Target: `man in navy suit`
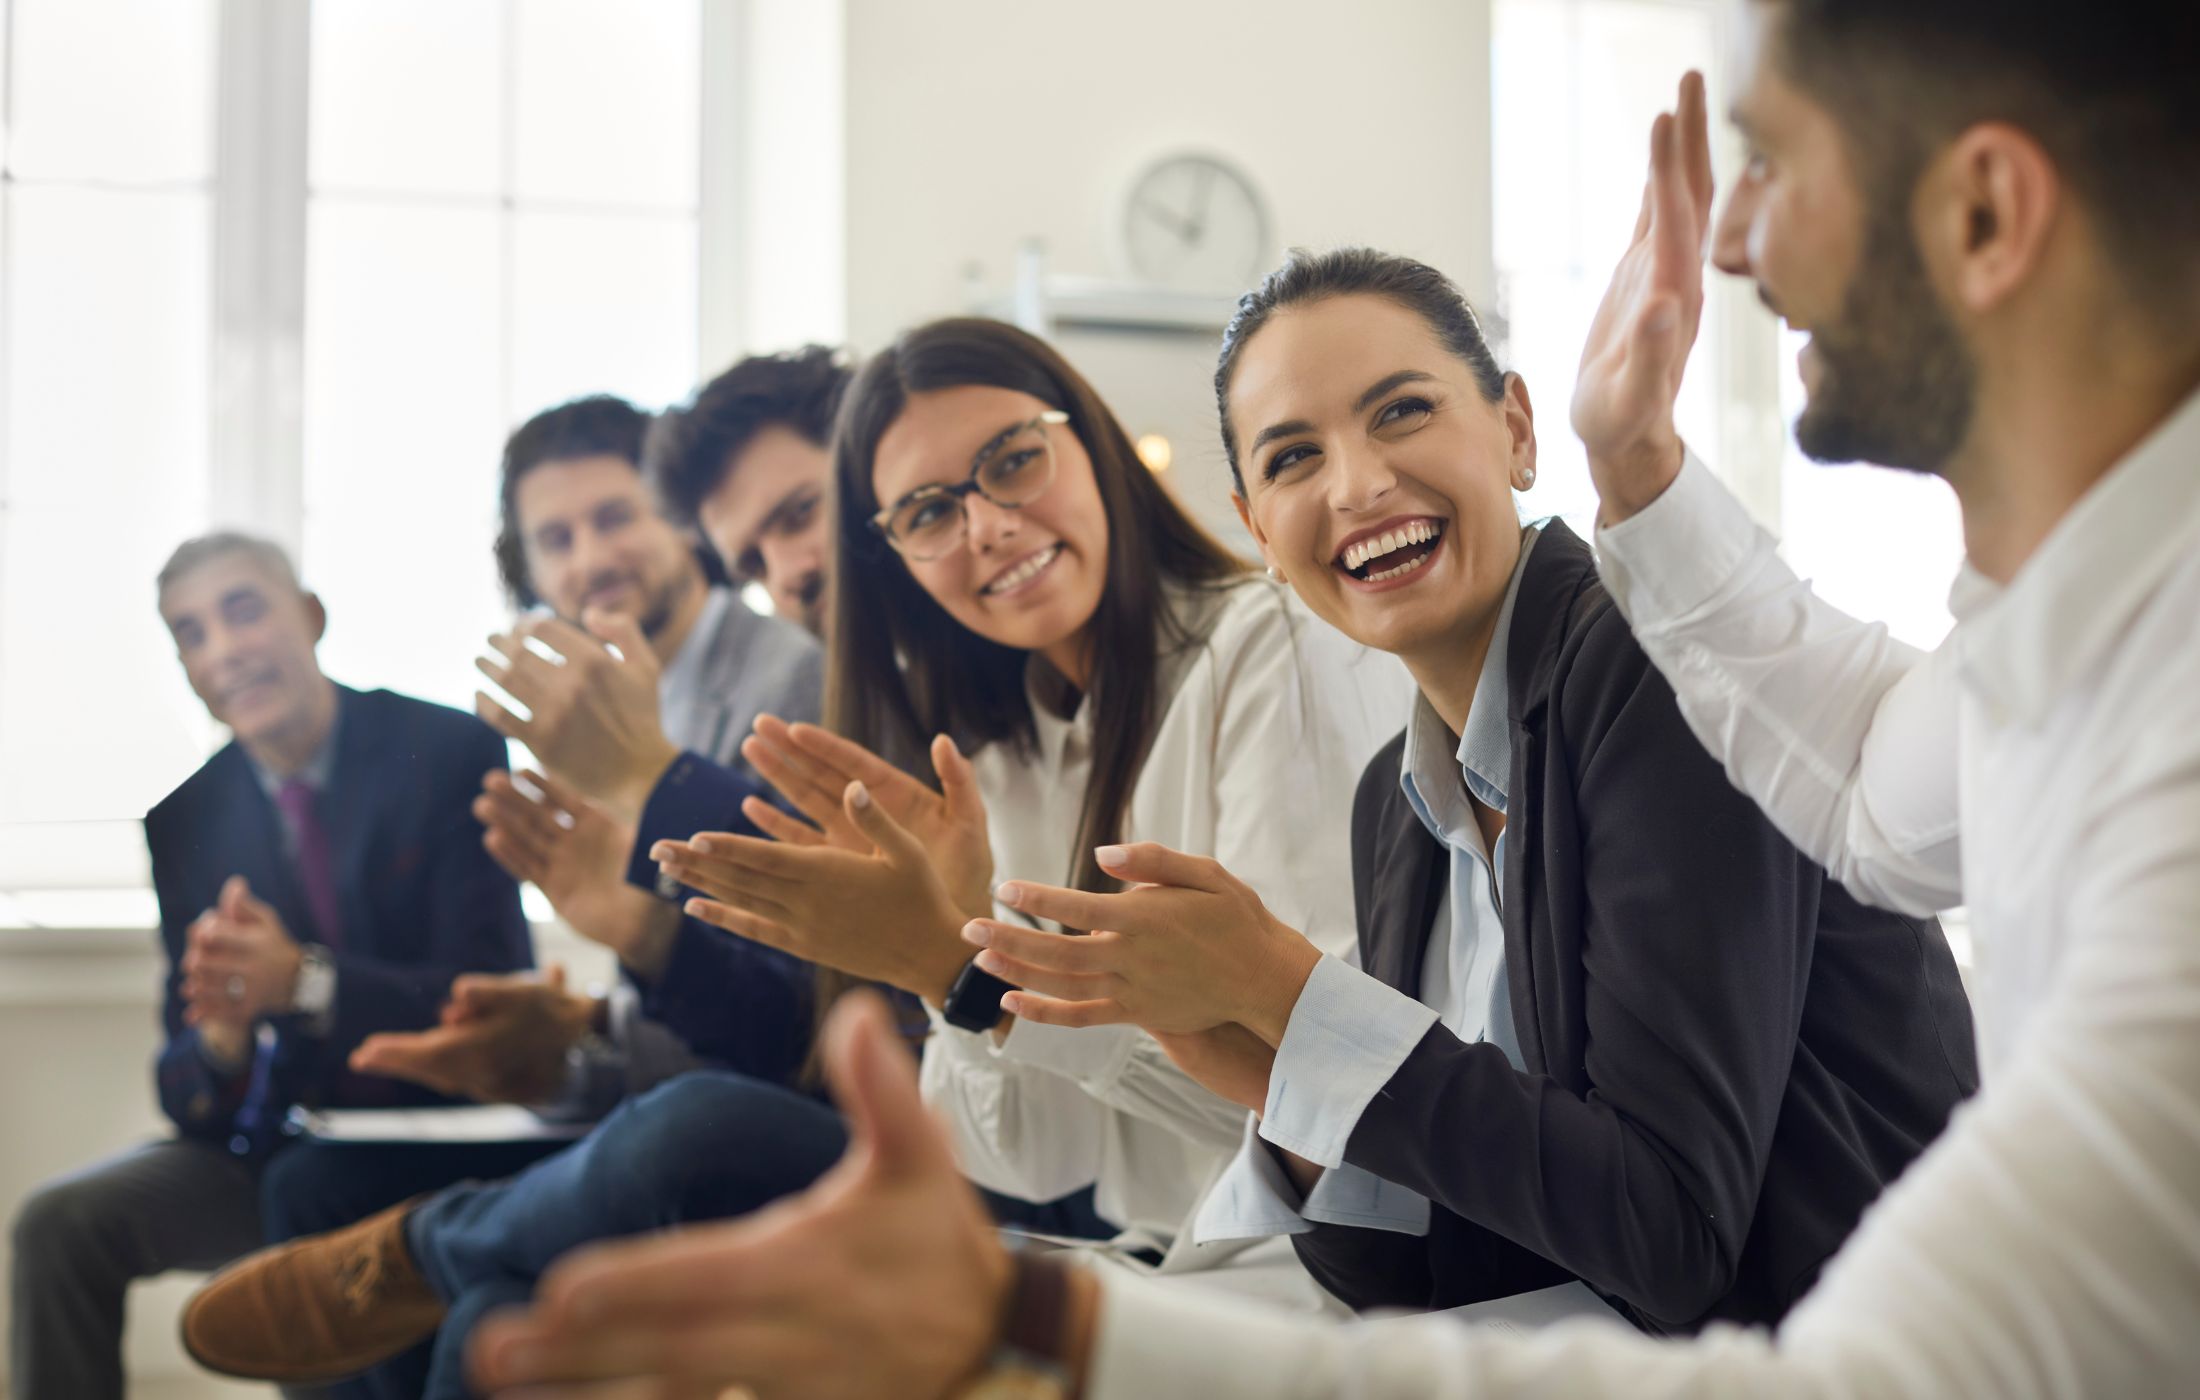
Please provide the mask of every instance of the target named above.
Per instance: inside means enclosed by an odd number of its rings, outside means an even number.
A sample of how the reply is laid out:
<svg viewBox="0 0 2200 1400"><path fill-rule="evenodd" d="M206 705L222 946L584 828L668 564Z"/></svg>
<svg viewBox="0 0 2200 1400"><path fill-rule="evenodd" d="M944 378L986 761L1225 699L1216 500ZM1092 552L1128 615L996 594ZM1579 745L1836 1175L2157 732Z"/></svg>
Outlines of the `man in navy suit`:
<svg viewBox="0 0 2200 1400"><path fill-rule="evenodd" d="M348 1054L369 1033L431 1026L457 973L528 967L532 954L515 884L487 854L470 808L485 773L505 765L504 743L475 717L384 691L356 692L329 681L314 656L327 616L277 546L230 532L186 542L159 574L159 605L195 693L235 737L146 816L146 833L168 967L157 1093L177 1133L45 1185L27 1201L15 1224L9 1394L24 1400L99 1400L124 1394L120 1347L127 1284L172 1269L210 1269L261 1244L261 1194L282 1191L289 1154L283 1126L291 1106L371 1106L435 1101L420 1088L350 1072ZM499 1170L478 1158L433 1164L445 1182L466 1169ZM394 1200L420 1184L384 1182Z"/></svg>

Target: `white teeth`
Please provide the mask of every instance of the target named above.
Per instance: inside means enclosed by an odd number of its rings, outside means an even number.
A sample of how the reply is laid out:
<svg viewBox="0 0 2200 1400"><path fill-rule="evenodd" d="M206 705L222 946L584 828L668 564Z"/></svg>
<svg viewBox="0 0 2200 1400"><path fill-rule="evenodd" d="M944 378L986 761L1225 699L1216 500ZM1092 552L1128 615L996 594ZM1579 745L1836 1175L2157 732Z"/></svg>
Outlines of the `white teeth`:
<svg viewBox="0 0 2200 1400"><path fill-rule="evenodd" d="M1024 561L986 585L982 591L987 594L995 594L1012 589L1029 580L1050 564L1062 549L1062 545L1058 543Z"/></svg>
<svg viewBox="0 0 2200 1400"><path fill-rule="evenodd" d="M1400 528L1357 543L1346 550L1342 561L1347 569L1358 569L1369 560L1408 546L1434 539L1441 533L1440 523L1417 519ZM1397 571L1391 571L1387 576L1394 576Z"/></svg>
<svg viewBox="0 0 2200 1400"><path fill-rule="evenodd" d="M1405 563L1390 569L1371 574L1366 581L1373 582L1382 581L1398 577L1411 572L1427 564L1434 554L1423 554Z"/></svg>

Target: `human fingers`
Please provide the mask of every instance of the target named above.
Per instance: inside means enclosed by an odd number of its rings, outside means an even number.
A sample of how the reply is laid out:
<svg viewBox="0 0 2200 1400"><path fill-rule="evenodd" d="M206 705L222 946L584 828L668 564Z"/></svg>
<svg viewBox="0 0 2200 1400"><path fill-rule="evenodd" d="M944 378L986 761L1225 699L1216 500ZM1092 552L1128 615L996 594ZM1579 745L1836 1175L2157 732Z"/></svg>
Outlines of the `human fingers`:
<svg viewBox="0 0 2200 1400"><path fill-rule="evenodd" d="M503 870L515 879L541 884L550 871L551 863L547 853L530 847L515 839L510 832L492 828L483 835L483 846Z"/></svg>
<svg viewBox="0 0 2200 1400"><path fill-rule="evenodd" d="M1062 972L1043 965L1022 961L988 948L979 952L974 959L980 970L1022 989L1063 1000L1095 1000L1113 996L1124 984L1124 979L1111 974Z"/></svg>
<svg viewBox="0 0 2200 1400"><path fill-rule="evenodd" d="M1105 895L1024 881L1008 881L999 885L994 892L995 898L1008 907L1036 917L1053 919L1067 927L1081 929L1115 927L1122 912L1122 895Z"/></svg>
<svg viewBox="0 0 2200 1400"><path fill-rule="evenodd" d="M583 621L589 632L598 640L616 649L623 665L654 675L657 669L654 654L636 618L628 614L592 607L583 614Z"/></svg>
<svg viewBox="0 0 2200 1400"><path fill-rule="evenodd" d="M751 796L743 799L741 809L744 816L771 838L790 845L809 846L825 844L825 837L818 829L784 812L761 798Z"/></svg>
<svg viewBox="0 0 2200 1400"><path fill-rule="evenodd" d="M1096 847L1096 862L1110 875L1131 884L1145 884L1219 892L1226 890L1235 882L1225 868L1211 858L1187 854L1152 841Z"/></svg>
<svg viewBox="0 0 2200 1400"><path fill-rule="evenodd" d="M1023 927L990 918L971 919L960 931L964 941L980 949L994 951L1023 964L1053 972L1083 975L1120 972L1124 963L1122 941L1110 935L1070 935Z"/></svg>
<svg viewBox="0 0 2200 1400"><path fill-rule="evenodd" d="M860 780L851 780L843 797L843 810L861 834L896 868L905 870L918 868L930 862L922 844L901 825L873 796L867 785Z"/></svg>
<svg viewBox="0 0 2200 1400"><path fill-rule="evenodd" d="M943 799L949 811L959 819L977 824L982 830L985 814L985 806L973 766L948 734L935 735L930 751L936 775L940 778Z"/></svg>
<svg viewBox="0 0 2200 1400"><path fill-rule="evenodd" d="M1714 193L1708 126L1706 84L1702 72L1691 70L1682 77L1676 114L1682 161L1699 228L1708 237Z"/></svg>
<svg viewBox="0 0 2200 1400"><path fill-rule="evenodd" d="M842 784L813 764L803 761L791 752L753 735L742 742L740 753L753 767L815 825L829 830L838 827L846 829L839 810Z"/></svg>
<svg viewBox="0 0 2200 1400"><path fill-rule="evenodd" d="M448 1059L459 1043L462 1034L443 1027L432 1031L407 1033L385 1032L370 1035L357 1046L348 1059L348 1067L355 1072L405 1080L444 1094L458 1093L462 1087Z"/></svg>
<svg viewBox="0 0 2200 1400"><path fill-rule="evenodd" d="M705 923L761 944L801 956L805 954L807 946L787 925L771 918L716 899L693 897L686 901L683 912Z"/></svg>
<svg viewBox="0 0 2200 1400"><path fill-rule="evenodd" d="M1135 1021L1118 1003L1111 1000L1070 1001L1016 989L1003 995L1000 1009L1022 1020L1067 1028L1085 1028L1117 1024L1130 1024Z"/></svg>
<svg viewBox="0 0 2200 1400"><path fill-rule="evenodd" d="M477 690L474 697L475 714L503 737L523 743L529 743L532 733L532 725L515 714L485 691Z"/></svg>
<svg viewBox="0 0 2200 1400"><path fill-rule="evenodd" d="M526 619L518 627L516 631L545 645L568 664L580 663L584 664L611 660L603 642L582 628L555 616L540 616Z"/></svg>
<svg viewBox="0 0 2200 1400"><path fill-rule="evenodd" d="M541 804L554 811L565 813L576 821L594 810L585 797L575 789L537 768L528 768L520 771L517 777L540 793Z"/></svg>
<svg viewBox="0 0 2200 1400"><path fill-rule="evenodd" d="M546 853L554 848L569 828L560 819L561 814L544 804L528 797L508 778L493 774L471 806L474 816L489 828L502 831L531 849Z"/></svg>

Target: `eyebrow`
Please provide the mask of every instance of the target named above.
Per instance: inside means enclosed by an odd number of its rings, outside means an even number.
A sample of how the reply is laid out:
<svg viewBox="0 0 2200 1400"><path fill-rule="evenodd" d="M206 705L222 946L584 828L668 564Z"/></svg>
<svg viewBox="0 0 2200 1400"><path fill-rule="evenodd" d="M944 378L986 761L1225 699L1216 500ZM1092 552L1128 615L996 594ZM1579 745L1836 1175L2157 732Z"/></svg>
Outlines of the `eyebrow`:
<svg viewBox="0 0 2200 1400"><path fill-rule="evenodd" d="M1409 383L1434 381L1434 376L1422 371L1407 369L1391 373L1369 387L1354 402L1353 413L1363 413L1378 400L1395 389ZM1256 455L1262 447L1275 439L1312 431L1313 425L1305 419L1294 419L1270 425L1257 434L1248 449L1248 455Z"/></svg>

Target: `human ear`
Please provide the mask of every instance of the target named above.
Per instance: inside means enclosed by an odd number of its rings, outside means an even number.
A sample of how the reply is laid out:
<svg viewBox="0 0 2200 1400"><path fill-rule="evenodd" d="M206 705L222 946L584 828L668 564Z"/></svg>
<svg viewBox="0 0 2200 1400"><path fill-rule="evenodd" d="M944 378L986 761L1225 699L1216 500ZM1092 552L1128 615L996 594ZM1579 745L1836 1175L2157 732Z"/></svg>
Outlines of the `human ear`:
<svg viewBox="0 0 2200 1400"><path fill-rule="evenodd" d="M1532 487L1536 476L1537 445L1532 404L1524 379L1515 372L1504 375L1505 392L1500 406L1510 442L1508 470L1510 484L1515 491L1526 491Z"/></svg>
<svg viewBox="0 0 2200 1400"><path fill-rule="evenodd" d="M317 646L325 635L327 624L327 615L325 606L316 593L307 592L302 595L312 644Z"/></svg>
<svg viewBox="0 0 2200 1400"><path fill-rule="evenodd" d="M1231 500L1242 523L1253 538L1261 554L1263 563L1273 577L1281 579L1282 573L1271 551L1265 532L1250 511L1248 503L1242 492L1232 491Z"/></svg>
<svg viewBox="0 0 2200 1400"><path fill-rule="evenodd" d="M1924 260L1941 271L1944 290L1955 304L1975 314L1989 313L2022 287L2039 268L2059 215L2063 183L2052 159L2028 133L2007 123L1985 122L1964 131L1928 172L1919 189L1919 234Z"/></svg>

